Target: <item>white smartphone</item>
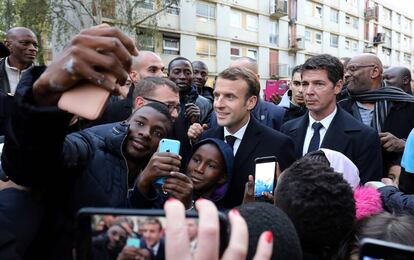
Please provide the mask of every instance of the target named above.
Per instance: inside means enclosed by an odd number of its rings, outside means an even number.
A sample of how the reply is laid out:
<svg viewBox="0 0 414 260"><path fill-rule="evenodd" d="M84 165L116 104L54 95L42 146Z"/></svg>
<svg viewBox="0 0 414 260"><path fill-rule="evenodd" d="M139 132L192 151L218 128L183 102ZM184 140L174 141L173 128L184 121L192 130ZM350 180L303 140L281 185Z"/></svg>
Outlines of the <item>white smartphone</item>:
<svg viewBox="0 0 414 260"><path fill-rule="evenodd" d="M276 171L276 164L277 160L275 156L270 156L266 157L255 158L255 197L262 197L266 191L267 192L273 195L274 183L274 179Z"/></svg>

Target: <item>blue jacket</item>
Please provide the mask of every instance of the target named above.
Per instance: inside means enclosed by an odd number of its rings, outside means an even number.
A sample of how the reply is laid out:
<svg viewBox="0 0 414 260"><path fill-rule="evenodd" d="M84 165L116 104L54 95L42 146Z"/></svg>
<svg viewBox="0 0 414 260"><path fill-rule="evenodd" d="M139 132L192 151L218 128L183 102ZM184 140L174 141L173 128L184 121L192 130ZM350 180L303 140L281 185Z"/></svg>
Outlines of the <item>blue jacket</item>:
<svg viewBox="0 0 414 260"><path fill-rule="evenodd" d="M398 214L407 214L414 215L414 195L405 194L395 187L391 186L386 186L377 190L381 193L381 200L382 198L384 208L388 211Z"/></svg>

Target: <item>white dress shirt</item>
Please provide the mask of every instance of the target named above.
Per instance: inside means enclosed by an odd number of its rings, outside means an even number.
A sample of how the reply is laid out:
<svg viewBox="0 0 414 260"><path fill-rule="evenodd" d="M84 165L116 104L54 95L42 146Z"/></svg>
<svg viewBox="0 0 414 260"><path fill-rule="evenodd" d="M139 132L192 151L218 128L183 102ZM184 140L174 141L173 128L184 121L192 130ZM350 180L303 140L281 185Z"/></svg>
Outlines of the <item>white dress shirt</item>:
<svg viewBox="0 0 414 260"><path fill-rule="evenodd" d="M309 146L311 140L314 132L314 128L313 130L312 125L314 122L318 122L309 114L309 123L307 129L303 147L302 155L304 155L307 153ZM327 130L329 127L337 111L337 109L335 106L335 110L330 114L326 117L320 121L319 121L323 126L319 131L320 135L320 139L319 148L322 143Z"/></svg>
<svg viewBox="0 0 414 260"><path fill-rule="evenodd" d="M233 152L234 156L235 156L243 138L245 132L248 124L249 124L250 118L249 118L248 122L236 132L237 133L231 134L224 126L224 137L231 135L237 138L235 141L233 148ZM224 140L226 140L225 138Z"/></svg>

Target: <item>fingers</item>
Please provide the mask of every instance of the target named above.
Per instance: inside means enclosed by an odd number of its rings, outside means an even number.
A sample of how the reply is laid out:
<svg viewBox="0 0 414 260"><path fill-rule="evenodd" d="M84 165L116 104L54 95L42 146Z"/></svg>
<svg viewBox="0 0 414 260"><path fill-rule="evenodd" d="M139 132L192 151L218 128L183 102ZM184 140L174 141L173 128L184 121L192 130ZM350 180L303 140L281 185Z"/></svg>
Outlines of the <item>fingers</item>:
<svg viewBox="0 0 414 260"><path fill-rule="evenodd" d="M87 29L81 31L81 34L96 36L113 37L114 37L118 38L124 47L128 50L130 54L135 56L139 55L138 49L136 47L133 40L118 29L114 27L111 27L107 25L103 24L104 25L100 25Z"/></svg>
<svg viewBox="0 0 414 260"><path fill-rule="evenodd" d="M71 43L74 46L82 46L83 48L87 48L92 51L100 53L113 53L119 63L113 64L109 64L115 69L118 65L120 70L123 67L126 71L130 70L132 60L131 56L129 52L121 42L118 38L112 37L102 37L98 36L84 35L80 34L73 39Z"/></svg>
<svg viewBox="0 0 414 260"><path fill-rule="evenodd" d="M247 254L248 246L248 230L247 225L245 221L241 216L239 212L235 208L229 212L229 218L231 225L231 232L229 245L225 251L223 255L222 259L226 260L237 259L245 259Z"/></svg>
<svg viewBox="0 0 414 260"><path fill-rule="evenodd" d="M248 180L246 183L245 188L245 192L243 202L243 204L253 202L255 201L254 196L254 177L251 175L248 176Z"/></svg>
<svg viewBox="0 0 414 260"><path fill-rule="evenodd" d="M185 220L185 209L183 204L177 200L173 199L169 199L164 205L167 220L166 229L166 246L165 244L166 252L166 260L178 259L182 259L187 260L191 259L190 245L188 235L187 228Z"/></svg>
<svg viewBox="0 0 414 260"><path fill-rule="evenodd" d="M194 259L201 260L206 259L206 260L219 258L219 223L218 212L216 207L213 202L204 199L196 201L196 207L198 211L199 215L198 237L197 241L198 241L197 247Z"/></svg>
<svg viewBox="0 0 414 260"><path fill-rule="evenodd" d="M189 138L193 140L193 141L197 139L204 131L204 130L208 128L208 125L206 124L200 125L199 123L195 123L190 126L190 127L187 134Z"/></svg>
<svg viewBox="0 0 414 260"><path fill-rule="evenodd" d="M272 232L268 231L264 231L260 236L255 255L252 260L266 260L271 259L273 250L273 237Z"/></svg>

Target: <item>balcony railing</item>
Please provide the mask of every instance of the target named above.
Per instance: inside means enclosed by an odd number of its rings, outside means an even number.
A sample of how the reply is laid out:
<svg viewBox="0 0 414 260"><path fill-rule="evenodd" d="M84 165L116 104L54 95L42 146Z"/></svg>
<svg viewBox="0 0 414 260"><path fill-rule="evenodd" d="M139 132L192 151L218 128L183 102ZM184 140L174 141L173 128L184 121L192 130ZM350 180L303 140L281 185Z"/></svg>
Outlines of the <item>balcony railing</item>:
<svg viewBox="0 0 414 260"><path fill-rule="evenodd" d="M297 51L304 50L305 48L305 38L302 36L298 36L294 38L290 37L289 40L289 51L295 52Z"/></svg>
<svg viewBox="0 0 414 260"><path fill-rule="evenodd" d="M270 17L274 19L278 19L284 16L287 16L288 14L288 2L284 0L271 0L270 5Z"/></svg>

